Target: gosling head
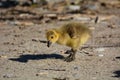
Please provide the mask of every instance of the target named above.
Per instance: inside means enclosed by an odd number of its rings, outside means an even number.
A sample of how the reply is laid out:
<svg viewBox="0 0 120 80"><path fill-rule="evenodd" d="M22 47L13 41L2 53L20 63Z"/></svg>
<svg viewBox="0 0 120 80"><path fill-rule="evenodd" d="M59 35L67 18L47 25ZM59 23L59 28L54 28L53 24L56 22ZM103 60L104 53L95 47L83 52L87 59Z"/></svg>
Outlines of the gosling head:
<svg viewBox="0 0 120 80"><path fill-rule="evenodd" d="M47 43L47 47L50 47L51 44L56 42L58 40L59 36L59 35L56 30L48 30L46 33Z"/></svg>

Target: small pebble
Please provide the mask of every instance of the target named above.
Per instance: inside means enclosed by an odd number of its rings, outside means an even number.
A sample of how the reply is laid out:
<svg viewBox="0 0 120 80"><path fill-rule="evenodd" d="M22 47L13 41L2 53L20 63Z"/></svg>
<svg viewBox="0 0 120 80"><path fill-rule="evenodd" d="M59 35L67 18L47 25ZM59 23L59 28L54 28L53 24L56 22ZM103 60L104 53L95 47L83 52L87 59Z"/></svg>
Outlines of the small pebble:
<svg viewBox="0 0 120 80"><path fill-rule="evenodd" d="M40 72L35 75L37 76L49 74L46 72Z"/></svg>
<svg viewBox="0 0 120 80"><path fill-rule="evenodd" d="M112 24L108 25L108 27L112 29L116 27L115 25L110 25Z"/></svg>
<svg viewBox="0 0 120 80"><path fill-rule="evenodd" d="M80 6L78 5L71 5L67 7L69 8L68 9L72 11L80 10Z"/></svg>
<svg viewBox="0 0 120 80"><path fill-rule="evenodd" d="M0 58L7 58L7 56L5 56L1 55Z"/></svg>
<svg viewBox="0 0 120 80"><path fill-rule="evenodd" d="M17 77L12 74L5 74L4 73L3 78L10 78Z"/></svg>
<svg viewBox="0 0 120 80"><path fill-rule="evenodd" d="M60 51L60 53L64 54L66 52L64 51Z"/></svg>
<svg viewBox="0 0 120 80"><path fill-rule="evenodd" d="M95 49L95 51L101 52L105 51L105 48L99 48Z"/></svg>
<svg viewBox="0 0 120 80"><path fill-rule="evenodd" d="M76 65L76 67L74 67L74 70L78 70L79 69Z"/></svg>
<svg viewBox="0 0 120 80"><path fill-rule="evenodd" d="M100 57L101 57L105 56L102 54L97 55Z"/></svg>
<svg viewBox="0 0 120 80"><path fill-rule="evenodd" d="M91 79L95 80L98 78L94 77Z"/></svg>

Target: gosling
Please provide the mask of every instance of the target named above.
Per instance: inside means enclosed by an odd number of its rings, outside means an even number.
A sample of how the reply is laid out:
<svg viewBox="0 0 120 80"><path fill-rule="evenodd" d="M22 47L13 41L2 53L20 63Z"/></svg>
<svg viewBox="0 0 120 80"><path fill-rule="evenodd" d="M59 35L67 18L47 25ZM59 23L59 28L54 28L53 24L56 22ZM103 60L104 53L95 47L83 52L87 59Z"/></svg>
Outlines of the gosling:
<svg viewBox="0 0 120 80"><path fill-rule="evenodd" d="M65 46L71 47L71 50L68 50L64 53L68 53L70 55L64 58L66 59L63 59L67 62L70 62L74 60L75 60L75 55L78 49L81 48L82 45L85 44L90 37L91 35L91 30L87 27L86 26L86 25L79 23L75 23L74 22L66 24L59 28L54 28L50 30L47 30L46 35L47 41L47 45L49 48L52 43L57 43L63 45L67 45Z"/></svg>

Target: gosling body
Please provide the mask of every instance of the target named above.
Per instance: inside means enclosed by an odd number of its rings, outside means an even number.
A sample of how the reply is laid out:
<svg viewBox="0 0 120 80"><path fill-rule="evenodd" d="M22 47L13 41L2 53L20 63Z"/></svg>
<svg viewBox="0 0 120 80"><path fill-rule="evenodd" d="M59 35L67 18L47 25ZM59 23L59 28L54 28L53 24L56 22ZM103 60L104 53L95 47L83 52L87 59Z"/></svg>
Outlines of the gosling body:
<svg viewBox="0 0 120 80"><path fill-rule="evenodd" d="M72 48L72 49L65 52L70 54L69 56L65 58L65 61L70 62L74 60L75 58L76 51L85 43L86 43L86 41L90 38L91 32L88 27L87 28L84 24L78 23L69 23L67 24L66 24L59 28L55 28L47 31L46 36L49 43L48 42L48 46L50 42L51 43L59 43L57 44L65 45Z"/></svg>

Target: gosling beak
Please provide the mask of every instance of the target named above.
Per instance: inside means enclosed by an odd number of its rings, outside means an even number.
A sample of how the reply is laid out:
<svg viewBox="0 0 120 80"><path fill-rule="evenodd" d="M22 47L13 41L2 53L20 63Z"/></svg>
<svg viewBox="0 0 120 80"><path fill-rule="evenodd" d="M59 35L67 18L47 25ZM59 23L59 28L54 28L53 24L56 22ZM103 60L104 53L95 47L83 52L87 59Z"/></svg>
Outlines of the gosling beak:
<svg viewBox="0 0 120 80"><path fill-rule="evenodd" d="M53 42L47 41L47 47L50 47L52 43Z"/></svg>

